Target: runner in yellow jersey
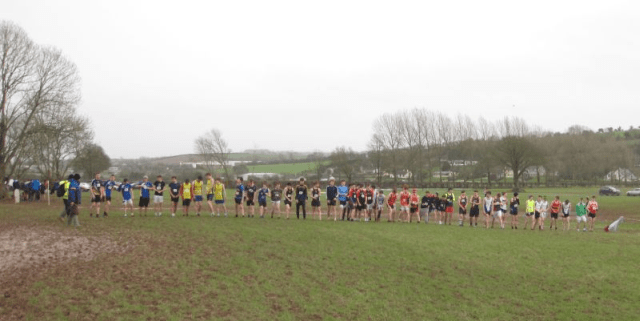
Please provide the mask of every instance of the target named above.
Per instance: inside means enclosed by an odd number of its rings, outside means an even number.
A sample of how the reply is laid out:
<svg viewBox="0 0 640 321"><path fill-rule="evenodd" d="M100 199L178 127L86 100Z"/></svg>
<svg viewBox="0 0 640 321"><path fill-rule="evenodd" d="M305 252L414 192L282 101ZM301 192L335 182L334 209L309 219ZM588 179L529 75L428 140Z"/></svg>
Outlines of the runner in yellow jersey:
<svg viewBox="0 0 640 321"><path fill-rule="evenodd" d="M200 211L202 207L203 193L203 187L204 183L202 179L202 176L198 176L196 180L192 183L193 187L194 195L195 208L197 216L200 216Z"/></svg>
<svg viewBox="0 0 640 321"><path fill-rule="evenodd" d="M213 181L212 174L210 173L206 173L205 175L205 179L206 187L205 187L207 198L207 203L210 210L210 216L214 216L213 195L214 179Z"/></svg>
<svg viewBox="0 0 640 321"><path fill-rule="evenodd" d="M533 199L533 195L529 195L527 202L526 200L526 204L525 221L524 228L526 231L527 225L528 224L530 220L532 228L534 224L535 204L535 200Z"/></svg>
<svg viewBox="0 0 640 321"><path fill-rule="evenodd" d="M191 203L192 196L194 193L194 189L193 185L188 178L181 184L180 191L180 195L182 196L183 202L183 216L188 216L189 208L189 207Z"/></svg>
<svg viewBox="0 0 640 321"><path fill-rule="evenodd" d="M225 203L226 195L226 189L224 185L221 181L221 178L217 177L215 181L214 190L213 188L214 193L214 197L216 206L217 216L221 216L220 215L221 210L224 211L224 216L228 218L228 214Z"/></svg>

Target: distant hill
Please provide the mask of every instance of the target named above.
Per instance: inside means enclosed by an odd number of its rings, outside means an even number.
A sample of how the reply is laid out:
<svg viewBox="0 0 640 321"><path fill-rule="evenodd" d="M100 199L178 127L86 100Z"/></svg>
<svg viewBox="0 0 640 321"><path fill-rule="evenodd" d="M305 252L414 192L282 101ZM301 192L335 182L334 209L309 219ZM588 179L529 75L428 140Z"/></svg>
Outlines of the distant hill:
<svg viewBox="0 0 640 321"><path fill-rule="evenodd" d="M285 162L288 161L303 160L307 158L311 153L300 152L282 151L254 150L247 150L239 153L231 153L229 159L231 161L253 161L268 162L281 161ZM144 160L146 162L157 164L176 165L182 162L192 162L200 160L198 154L183 154L181 155L167 156L154 158L124 159L113 159L111 160L114 165L117 165L134 161Z"/></svg>

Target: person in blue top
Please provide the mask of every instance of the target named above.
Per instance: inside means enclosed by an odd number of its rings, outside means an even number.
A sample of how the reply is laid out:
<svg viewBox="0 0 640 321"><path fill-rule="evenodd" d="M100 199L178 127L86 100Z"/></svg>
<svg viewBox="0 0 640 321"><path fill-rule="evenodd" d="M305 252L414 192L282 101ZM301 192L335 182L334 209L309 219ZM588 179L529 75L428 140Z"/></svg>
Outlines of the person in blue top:
<svg viewBox="0 0 640 321"><path fill-rule="evenodd" d="M243 218L244 216L244 208L242 202L244 194L244 190L243 179L242 177L238 177L236 180L236 190L234 199L236 204L235 207L236 212L236 216L234 217L238 217L238 214L241 213Z"/></svg>
<svg viewBox="0 0 640 321"><path fill-rule="evenodd" d="M147 211L150 201L150 190L154 188L152 183L148 181L148 176L144 176L140 186L141 192L140 190L139 209L139 213L141 216L144 210L144 216L146 216Z"/></svg>
<svg viewBox="0 0 640 321"><path fill-rule="evenodd" d="M104 202L105 200L105 206L103 215L104 217L108 217L108 213L110 209L112 197L112 190L117 187L116 186L115 179L115 175L112 174L109 179L105 182L104 183L104 193L105 197Z"/></svg>
<svg viewBox="0 0 640 321"><path fill-rule="evenodd" d="M30 200L40 201L40 189L41 185L39 180L37 179L33 179L30 184Z"/></svg>
<svg viewBox="0 0 640 321"><path fill-rule="evenodd" d="M127 208L131 209L131 214L132 218L134 215L134 211L132 186L129 182L127 178L125 178L118 188L118 191L122 192L124 211L124 217L127 217Z"/></svg>
<svg viewBox="0 0 640 321"><path fill-rule="evenodd" d="M341 184L341 185L337 187L338 197L338 199L340 203L340 208L342 211L342 218L344 219L347 209L347 199L349 191L349 187L346 185L346 181L342 179ZM334 220L337 220L337 216L336 219Z"/></svg>
<svg viewBox="0 0 640 321"><path fill-rule="evenodd" d="M259 211L260 218L264 218L264 216L267 206L267 196L270 194L270 190L266 182L263 181L262 186L262 188L258 191L258 195Z"/></svg>
<svg viewBox="0 0 640 321"><path fill-rule="evenodd" d="M329 181L329 184L326 189L327 205L327 218L329 219L333 213L335 219L336 216L336 208L335 210L336 203L336 199L338 195L338 189L335 185L335 180L332 176Z"/></svg>
<svg viewBox="0 0 640 321"><path fill-rule="evenodd" d="M68 203L69 201L69 209L67 213L68 217L67 225L69 226L73 224L76 227L80 226L78 218L79 211L77 206L81 204L81 190L79 185L79 181L81 177L79 174L75 174L71 180L69 186Z"/></svg>

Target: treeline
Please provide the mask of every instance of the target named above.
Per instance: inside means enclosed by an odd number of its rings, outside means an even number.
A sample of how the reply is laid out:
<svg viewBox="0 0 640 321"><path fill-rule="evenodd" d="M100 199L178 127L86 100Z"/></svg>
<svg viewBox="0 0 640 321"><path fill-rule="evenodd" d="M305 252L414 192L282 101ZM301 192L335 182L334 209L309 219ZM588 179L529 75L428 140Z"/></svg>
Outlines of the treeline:
<svg viewBox="0 0 640 321"><path fill-rule="evenodd" d="M10 22L0 20L0 177L41 178L58 178L65 175L72 166L77 171L91 173L107 169L109 165L109 159L100 146L93 143L93 133L88 119L76 111L81 98L80 89L80 78L76 65L64 56L60 50L54 47L38 45L31 40L23 29Z"/></svg>
<svg viewBox="0 0 640 321"><path fill-rule="evenodd" d="M495 120L488 120L482 117L475 119L465 115L458 115L453 118L441 112L415 108L381 115L375 121L367 153L357 153L346 147L337 147L330 156L333 168L348 181L368 170L379 184L386 182L397 184L402 180L418 186L426 186L435 182L481 182L490 186L498 180L504 183L508 175L515 190L532 180L538 184L597 184L603 181L605 175L620 168L633 168L640 151L640 144L632 144L613 135L595 133L584 126L570 126L566 133L545 132L541 128L518 117L506 117ZM458 166L451 166L454 160L466 161Z"/></svg>

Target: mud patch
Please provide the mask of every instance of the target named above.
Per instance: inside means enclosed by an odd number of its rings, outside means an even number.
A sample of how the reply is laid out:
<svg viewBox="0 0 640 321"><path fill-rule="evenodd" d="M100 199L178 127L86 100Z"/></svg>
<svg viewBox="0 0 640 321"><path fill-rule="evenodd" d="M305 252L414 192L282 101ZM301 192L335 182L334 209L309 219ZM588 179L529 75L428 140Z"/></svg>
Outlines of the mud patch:
<svg viewBox="0 0 640 321"><path fill-rule="evenodd" d="M128 244L120 244L105 236L85 236L74 230L59 230L43 227L31 226L33 227L18 227L0 230L0 284L6 279L17 274L26 269L31 271L44 268L44 269L76 259L87 261L94 259L98 254L109 253L115 254L127 252L132 247Z"/></svg>

